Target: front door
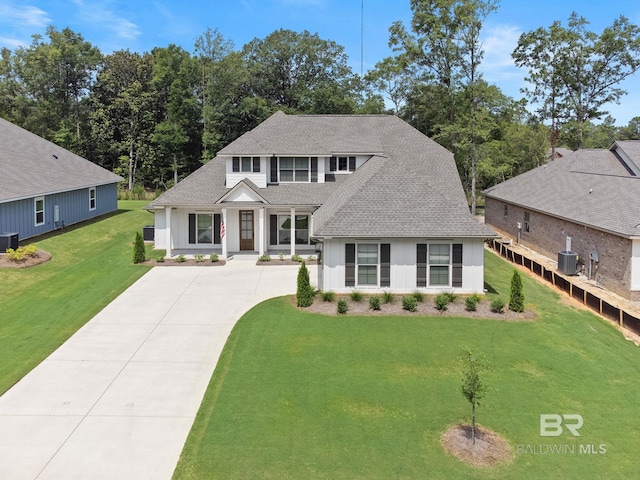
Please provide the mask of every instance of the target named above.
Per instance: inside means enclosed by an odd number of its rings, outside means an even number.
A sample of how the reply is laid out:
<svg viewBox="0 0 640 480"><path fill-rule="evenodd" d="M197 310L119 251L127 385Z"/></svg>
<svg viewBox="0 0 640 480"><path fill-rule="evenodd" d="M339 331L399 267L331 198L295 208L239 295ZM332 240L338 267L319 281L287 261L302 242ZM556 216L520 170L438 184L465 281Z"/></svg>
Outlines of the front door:
<svg viewBox="0 0 640 480"><path fill-rule="evenodd" d="M251 210L240 211L240 250L254 250L254 212Z"/></svg>

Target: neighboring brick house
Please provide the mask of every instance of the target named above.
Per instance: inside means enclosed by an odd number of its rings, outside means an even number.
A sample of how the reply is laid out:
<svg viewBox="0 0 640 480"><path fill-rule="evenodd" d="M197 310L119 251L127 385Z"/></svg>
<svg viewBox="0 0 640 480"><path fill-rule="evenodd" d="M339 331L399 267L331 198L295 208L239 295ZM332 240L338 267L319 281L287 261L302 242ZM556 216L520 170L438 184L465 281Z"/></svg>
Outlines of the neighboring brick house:
<svg viewBox="0 0 640 480"><path fill-rule="evenodd" d="M520 237L519 242L555 260L559 251L566 250L567 236L571 238L571 250L577 252L586 276L591 270L591 278L606 288L629 299L640 301L640 141L618 141L608 149L580 150L563 156L544 165L485 190L486 202L485 223L516 241Z"/></svg>
<svg viewBox="0 0 640 480"><path fill-rule="evenodd" d="M155 214L155 247L167 250L168 257L175 252L216 252L226 258L237 252L284 254L321 254L318 285L323 290L344 291L350 290L411 292L420 289L432 293L451 290L462 293L482 292L484 287L483 264L483 241L497 235L470 214L452 153L393 115L288 115L278 112L258 126L219 151L215 158L148 205Z"/></svg>
<svg viewBox="0 0 640 480"><path fill-rule="evenodd" d="M0 234L17 234L20 240L39 235L117 210L117 184L122 178L95 164L0 117Z"/></svg>

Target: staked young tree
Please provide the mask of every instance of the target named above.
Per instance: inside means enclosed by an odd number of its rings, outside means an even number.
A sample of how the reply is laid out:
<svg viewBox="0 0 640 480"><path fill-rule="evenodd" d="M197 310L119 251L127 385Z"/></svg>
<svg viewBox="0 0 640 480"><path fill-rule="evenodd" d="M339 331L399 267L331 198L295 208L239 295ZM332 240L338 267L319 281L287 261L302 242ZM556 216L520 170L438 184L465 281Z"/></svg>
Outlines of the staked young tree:
<svg viewBox="0 0 640 480"><path fill-rule="evenodd" d="M462 380L461 391L466 400L471 404L471 422L472 440L475 445L476 421L476 408L481 405L481 401L486 393L486 386L483 378L483 374L487 368L486 360L483 354L476 352L472 349L468 347L463 350L462 363Z"/></svg>

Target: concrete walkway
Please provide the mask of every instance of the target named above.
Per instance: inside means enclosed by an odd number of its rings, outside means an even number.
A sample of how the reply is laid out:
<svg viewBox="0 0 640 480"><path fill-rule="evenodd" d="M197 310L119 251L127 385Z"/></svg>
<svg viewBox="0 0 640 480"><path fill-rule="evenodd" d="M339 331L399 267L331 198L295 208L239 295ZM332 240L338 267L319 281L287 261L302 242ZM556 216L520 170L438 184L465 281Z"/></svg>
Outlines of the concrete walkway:
<svg viewBox="0 0 640 480"><path fill-rule="evenodd" d="M161 266L151 270L103 310L49 357L0 398L0 479L72 480L127 479L170 479L224 344L237 319L251 307L268 298L295 292L297 266L256 266L254 261L232 260L222 267L203 267Z"/></svg>

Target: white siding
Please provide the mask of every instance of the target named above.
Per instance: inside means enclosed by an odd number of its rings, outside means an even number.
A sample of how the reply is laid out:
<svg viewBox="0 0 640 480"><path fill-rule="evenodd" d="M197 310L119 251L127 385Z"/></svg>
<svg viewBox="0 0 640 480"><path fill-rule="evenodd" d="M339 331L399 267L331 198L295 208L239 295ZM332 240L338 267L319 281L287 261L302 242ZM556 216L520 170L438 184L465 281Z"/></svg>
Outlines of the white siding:
<svg viewBox="0 0 640 480"><path fill-rule="evenodd" d="M269 173L267 170L267 161L265 157L260 157L260 172L256 173L250 172L233 172L233 165L232 158L228 158L226 161L226 185L228 188L232 188L245 178L251 181L260 188L266 188L267 184L267 176Z"/></svg>
<svg viewBox="0 0 640 480"><path fill-rule="evenodd" d="M443 243L443 240L435 240L397 239L384 239L375 240L376 243L389 243L391 256L391 287L371 287L359 286L354 288L364 292L378 292L389 290L400 293L409 293L417 290L416 244L421 243ZM453 290L458 293L482 293L484 288L483 263L484 256L483 241L479 239L455 239L445 242L450 244L457 243L463 243L463 282L462 287L423 287L419 289L427 294ZM326 291L349 292L355 287L345 287L345 243L370 243L372 240L344 239L324 240L323 251L322 289Z"/></svg>
<svg viewBox="0 0 640 480"><path fill-rule="evenodd" d="M631 274L631 290L640 290L640 239L633 239L632 242Z"/></svg>
<svg viewBox="0 0 640 480"><path fill-rule="evenodd" d="M159 249L165 249L165 210L154 210L154 226L155 224L154 233L154 248Z"/></svg>

